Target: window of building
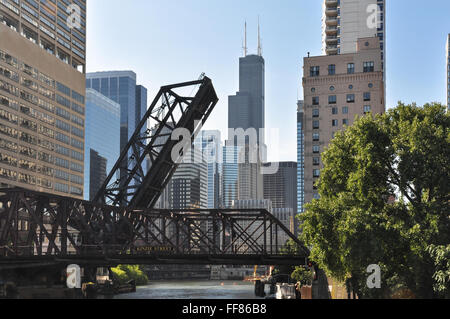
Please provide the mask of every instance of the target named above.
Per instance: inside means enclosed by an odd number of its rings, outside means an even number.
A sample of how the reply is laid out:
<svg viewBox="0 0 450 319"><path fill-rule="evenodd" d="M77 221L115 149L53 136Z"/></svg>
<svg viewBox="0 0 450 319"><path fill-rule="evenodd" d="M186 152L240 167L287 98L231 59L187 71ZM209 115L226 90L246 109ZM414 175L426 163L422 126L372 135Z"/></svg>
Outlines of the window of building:
<svg viewBox="0 0 450 319"><path fill-rule="evenodd" d="M369 88L373 88L373 83L369 83L368 86Z"/></svg>
<svg viewBox="0 0 450 319"><path fill-rule="evenodd" d="M330 91L335 91L335 87L333 86L331 86L330 89Z"/></svg>
<svg viewBox="0 0 450 319"><path fill-rule="evenodd" d="M313 148L313 153L316 154L320 153L320 146L316 145L314 145Z"/></svg>
<svg viewBox="0 0 450 319"><path fill-rule="evenodd" d="M317 117L316 118L320 116L320 110L318 109L313 109L313 117Z"/></svg>
<svg viewBox="0 0 450 319"><path fill-rule="evenodd" d="M343 125L348 125L348 119L343 119Z"/></svg>
<svg viewBox="0 0 450 319"><path fill-rule="evenodd" d="M355 94L347 94L347 103L354 103L355 101Z"/></svg>
<svg viewBox="0 0 450 319"><path fill-rule="evenodd" d="M329 96L329 104L336 104L337 102L337 96L335 95L331 95L333 96Z"/></svg>
<svg viewBox="0 0 450 319"><path fill-rule="evenodd" d="M320 122L316 120L314 121L313 122L313 129L319 129L320 127Z"/></svg>
<svg viewBox="0 0 450 319"><path fill-rule="evenodd" d="M333 127L337 127L338 125L338 120L332 120L332 125Z"/></svg>
<svg viewBox="0 0 450 319"><path fill-rule="evenodd" d="M353 85L349 85L349 89L352 90L353 90L354 86Z"/></svg>
<svg viewBox="0 0 450 319"><path fill-rule="evenodd" d="M312 100L312 104L315 105L319 105L319 97L313 97Z"/></svg>
<svg viewBox="0 0 450 319"><path fill-rule="evenodd" d="M313 165L315 166L319 166L320 164L320 157L313 157Z"/></svg>
<svg viewBox="0 0 450 319"><path fill-rule="evenodd" d="M313 141L319 141L320 139L320 134L318 133L313 133Z"/></svg>
<svg viewBox="0 0 450 319"><path fill-rule="evenodd" d="M371 106L370 105L366 105L365 107L364 105L364 113L366 114L371 112Z"/></svg>
<svg viewBox="0 0 450 319"><path fill-rule="evenodd" d="M332 109L332 113L333 115L337 115L338 113L338 108L337 107L333 107Z"/></svg>
<svg viewBox="0 0 450 319"><path fill-rule="evenodd" d="M333 64L332 64L328 66L328 75L335 75L336 73L336 66Z"/></svg>
<svg viewBox="0 0 450 319"><path fill-rule="evenodd" d="M355 67L354 63L348 63L347 72L349 74L354 74L355 72Z"/></svg>
<svg viewBox="0 0 450 319"><path fill-rule="evenodd" d="M310 76L312 77L316 77L320 75L320 66L312 66L310 69Z"/></svg>
<svg viewBox="0 0 450 319"><path fill-rule="evenodd" d="M349 111L348 107L343 107L342 110L343 115L344 114L348 114L348 110Z"/></svg>
<svg viewBox="0 0 450 319"><path fill-rule="evenodd" d="M371 101L371 93L369 92L365 92L363 95L364 101Z"/></svg>
<svg viewBox="0 0 450 319"><path fill-rule="evenodd" d="M372 61L368 62L364 62L363 67L363 72L367 73L368 72L374 72L374 62Z"/></svg>
<svg viewBox="0 0 450 319"><path fill-rule="evenodd" d="M319 178L320 176L320 170L318 169L314 169L313 172L313 177L315 178Z"/></svg>

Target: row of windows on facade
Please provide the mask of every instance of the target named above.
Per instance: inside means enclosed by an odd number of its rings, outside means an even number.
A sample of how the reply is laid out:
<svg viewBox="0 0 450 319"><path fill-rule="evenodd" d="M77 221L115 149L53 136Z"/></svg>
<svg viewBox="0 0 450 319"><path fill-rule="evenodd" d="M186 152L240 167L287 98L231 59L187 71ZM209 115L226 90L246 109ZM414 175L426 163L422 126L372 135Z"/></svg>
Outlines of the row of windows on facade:
<svg viewBox="0 0 450 319"><path fill-rule="evenodd" d="M46 176L47 177L54 177L57 179L65 181L75 183L73 184L83 185L84 182L82 177L61 170L48 167L42 165L38 165L35 161L30 161L26 159L20 159L14 156L8 155L9 154L0 153L0 163L11 167L18 168L34 173L38 173ZM0 139L0 143L3 144L7 143L7 141Z"/></svg>
<svg viewBox="0 0 450 319"><path fill-rule="evenodd" d="M346 97L346 102L349 103L355 103L356 99L356 95L354 94L347 94ZM328 104L337 104L337 96L335 95L330 95L328 98ZM369 92L364 92L363 95L363 101L366 102L367 102L371 101L371 93ZM312 98L312 105L314 105L316 106L320 104L320 98L317 96L313 97Z"/></svg>
<svg viewBox="0 0 450 319"><path fill-rule="evenodd" d="M375 71L375 67L374 69L375 64L372 60L368 62L364 62L363 65L363 71L364 73L373 72ZM320 76L320 66L311 66L310 69L310 77L316 77ZM335 64L332 64L328 65L328 75L336 75L336 66ZM355 72L355 64L353 63L348 63L347 66L347 74L354 74Z"/></svg>
<svg viewBox="0 0 450 319"><path fill-rule="evenodd" d="M20 132L16 129L2 124L0 127L0 133L11 138L17 139L28 144L42 148L69 157L69 156L76 157L76 160L80 160L84 155L80 152L72 151L60 145L55 144L41 137L41 136L37 137L24 132ZM44 152L39 152L30 147L24 147L26 155L34 159L38 158L41 161L56 165L82 173L83 171L83 166L77 163L55 157ZM14 142L10 142L12 143L7 145L10 151L17 151L21 145ZM76 143L72 143L73 147L78 146ZM43 132L42 136L46 136ZM2 121L5 118L0 118Z"/></svg>
<svg viewBox="0 0 450 319"><path fill-rule="evenodd" d="M69 121L84 128L84 120L77 116L46 101L7 82L0 80L0 89L10 94L20 97L26 101L36 105ZM84 130L46 114L25 106L16 100L1 96L1 104L18 111L20 106L20 110L24 113L28 112L31 117L37 118L48 124L54 125L60 129L70 133L75 136L80 138L84 138ZM60 133L41 125L37 125L35 121L22 121L28 125L23 127L35 131L39 128L42 134L78 148L84 150L84 143L68 136L64 134ZM50 79L50 83L56 83L56 87L58 91L84 104L84 97L60 83ZM57 94L56 96L58 103L70 109L71 104L69 100ZM11 79L12 71L0 66L0 74ZM72 110L83 115L84 115L84 108L72 102ZM0 60L7 61L14 61L18 64L17 60L0 52ZM40 73L35 69L28 66L33 72L28 74L37 79ZM52 99L54 95L43 94L44 97ZM34 82L31 80L27 79L28 82L24 82L27 87L26 83ZM18 76L12 78L13 82ZM49 79L47 76L45 79Z"/></svg>
<svg viewBox="0 0 450 319"><path fill-rule="evenodd" d="M319 118L320 116L320 109L313 109L312 114L313 118ZM363 108L364 115L371 112L371 106L369 105L365 105ZM335 107L334 107L332 108L331 109L331 114L334 115L339 115L339 108ZM346 115L349 114L349 108L347 107L342 107L342 114Z"/></svg>
<svg viewBox="0 0 450 319"><path fill-rule="evenodd" d="M1 74L9 79L19 83L19 75L15 70L23 72L27 76L31 77L33 80L27 78L22 76L20 83L29 89L38 92L48 99L55 100L55 96L58 96L58 95L51 91L55 89L55 88L66 96L83 105L85 104L85 99L83 95L69 88L63 84L42 73L35 68L21 61L5 52L0 49L0 61L10 65L14 69L9 69L3 66ZM60 104L70 108L70 102L64 97L59 95ZM84 114L84 107L77 106L73 106L74 111L76 111L81 114ZM50 87L51 89L46 88L38 83L35 81L37 81Z"/></svg>
<svg viewBox="0 0 450 319"><path fill-rule="evenodd" d="M66 184L55 182L53 185L53 182L47 179L38 177L31 175L17 172L13 170L2 168L0 166L0 178L12 181L45 188L48 189L53 189L59 192L70 194L78 196L82 196L83 192L82 188L75 186L70 186Z"/></svg>
<svg viewBox="0 0 450 319"><path fill-rule="evenodd" d="M23 2L21 4L23 11L8 2L2 1L9 9L17 14L22 16L22 18L44 34L76 55L83 60L85 59L85 22L81 19L81 28L71 28L67 25L68 17L64 10L66 6L58 1L58 19L54 14L54 9L49 9L41 7L40 12L45 15L39 14L39 5L33 1L28 1L35 9ZM59 47L56 50L56 45L50 41L45 40L42 36L38 36L38 30L34 31L16 19L4 14L0 16L0 22L15 31L19 33L33 43L38 44L41 48L54 55L67 64L71 64L71 66L81 72L84 72L84 64L80 62L75 58L70 59L70 55ZM82 11L80 16L86 16ZM58 27L55 26L57 21ZM14 1L18 5L18 1ZM70 34L74 35L71 38ZM46 4L44 1L42 4Z"/></svg>
<svg viewBox="0 0 450 319"><path fill-rule="evenodd" d="M21 118L7 111L3 110L5 115L3 120L7 120L11 123L22 127L54 139L82 150L84 150L84 143L75 138L57 131L40 124L39 125L32 120ZM21 112L28 115L27 112L46 123L54 121L56 127L62 130L64 130L79 138L84 138L84 130L74 127L63 121L45 115L41 112L37 111L32 108L27 107L17 101L17 100L8 98L4 96L0 96L1 105L6 106L16 111L19 111L19 107ZM11 86L0 80L0 88L9 93L15 94L13 90L11 90ZM34 100L28 100L27 96L20 94L23 100L42 106ZM67 117L69 121L71 119L70 112ZM62 116L62 115L56 114Z"/></svg>

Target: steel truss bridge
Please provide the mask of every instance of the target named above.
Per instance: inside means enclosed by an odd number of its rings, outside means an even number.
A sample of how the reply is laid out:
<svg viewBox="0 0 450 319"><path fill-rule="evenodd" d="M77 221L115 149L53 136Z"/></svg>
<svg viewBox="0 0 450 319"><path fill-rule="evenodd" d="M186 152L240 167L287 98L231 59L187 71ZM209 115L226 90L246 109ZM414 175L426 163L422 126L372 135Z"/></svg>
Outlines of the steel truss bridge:
<svg viewBox="0 0 450 319"><path fill-rule="evenodd" d="M182 142L190 146L219 100L210 79L202 76L199 80L162 87L109 175L93 201L89 202L76 199L19 189L0 189L0 269L76 264L90 266L105 267L120 264L177 264L298 265L305 264L310 251L280 222L266 210L248 210L242 211L218 209L212 210L189 209L184 211L155 209L155 204L177 168L183 155L176 147L180 141L171 140L172 134L178 129L187 130L191 138ZM298 244L295 252L283 253L282 246L286 243L278 241L280 232ZM196 93L185 94L186 90ZM147 129L148 122L151 128Z"/></svg>
<svg viewBox="0 0 450 319"><path fill-rule="evenodd" d="M287 228L271 214L264 210L235 211L231 210L193 210L185 211L163 210L138 210L105 205L19 189L0 190L0 268L15 267L33 264L37 266L59 264L95 265L101 267L112 266L120 264L205 264L262 265L305 264L309 252ZM286 233L299 246L296 254L283 253L282 247L284 243L278 242L279 231Z"/></svg>

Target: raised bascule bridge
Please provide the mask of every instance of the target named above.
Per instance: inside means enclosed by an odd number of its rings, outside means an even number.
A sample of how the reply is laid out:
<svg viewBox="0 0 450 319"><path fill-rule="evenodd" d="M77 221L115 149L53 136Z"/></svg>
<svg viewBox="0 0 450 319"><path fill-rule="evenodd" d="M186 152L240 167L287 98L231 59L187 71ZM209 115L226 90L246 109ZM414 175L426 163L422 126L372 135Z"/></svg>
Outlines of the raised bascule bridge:
<svg viewBox="0 0 450 319"><path fill-rule="evenodd" d="M308 249L276 218L266 210L250 209L242 210L216 209L162 210L154 207L182 159L183 153L179 151L180 141L172 140L172 133L178 129L188 130L191 138L180 142L185 146L192 143L218 102L218 98L211 80L203 75L199 80L162 87L125 148L93 201L87 201L21 189L0 189L0 274L13 270L49 267L63 269L69 265L76 264L82 267L111 267L120 264L150 264L265 265L305 265L309 254ZM278 240L279 232L283 232L298 246L292 252L285 252L282 248L285 243Z"/></svg>

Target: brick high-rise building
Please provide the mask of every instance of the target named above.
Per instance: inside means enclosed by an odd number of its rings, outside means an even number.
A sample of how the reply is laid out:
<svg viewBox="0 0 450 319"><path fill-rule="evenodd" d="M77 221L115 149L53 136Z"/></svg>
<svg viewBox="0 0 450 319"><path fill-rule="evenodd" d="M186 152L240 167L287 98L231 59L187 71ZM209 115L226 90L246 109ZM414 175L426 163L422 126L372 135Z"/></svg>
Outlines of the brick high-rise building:
<svg viewBox="0 0 450 319"><path fill-rule="evenodd" d="M380 114L385 112L384 89L383 71L379 41L378 37L358 39L356 52L346 54L310 57L304 59L304 75L303 79L304 99L304 124L305 166L304 177L305 199L306 204L319 196L314 186L320 176L320 172L323 167L321 154L337 132L353 124L356 115L363 115L368 113Z"/></svg>
<svg viewBox="0 0 450 319"><path fill-rule="evenodd" d="M0 187L18 187L79 198L83 198L84 158L85 84L86 0L48 1L20 1L1 0L0 6Z"/></svg>

